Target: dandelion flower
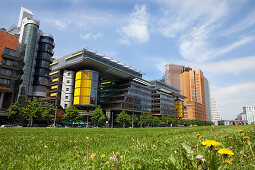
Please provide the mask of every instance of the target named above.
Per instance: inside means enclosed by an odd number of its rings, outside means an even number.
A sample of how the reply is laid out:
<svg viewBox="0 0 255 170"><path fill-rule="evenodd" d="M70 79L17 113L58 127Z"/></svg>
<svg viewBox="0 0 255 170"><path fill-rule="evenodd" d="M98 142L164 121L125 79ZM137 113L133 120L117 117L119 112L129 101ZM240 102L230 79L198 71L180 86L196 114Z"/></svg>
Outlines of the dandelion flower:
<svg viewBox="0 0 255 170"><path fill-rule="evenodd" d="M106 157L105 156L104 154L101 154L101 159Z"/></svg>
<svg viewBox="0 0 255 170"><path fill-rule="evenodd" d="M224 148L221 149L217 152L224 155L228 155L233 156L234 154L232 151Z"/></svg>
<svg viewBox="0 0 255 170"><path fill-rule="evenodd" d="M199 137L200 135L201 134L196 134L196 137Z"/></svg>
<svg viewBox="0 0 255 170"><path fill-rule="evenodd" d="M240 133L241 133L245 130L241 129L237 131L239 132Z"/></svg>
<svg viewBox="0 0 255 170"><path fill-rule="evenodd" d="M202 137L200 134L199 138L201 139Z"/></svg>
<svg viewBox="0 0 255 170"><path fill-rule="evenodd" d="M244 142L245 141L249 141L247 140L251 139L247 136L243 137Z"/></svg>
<svg viewBox="0 0 255 170"><path fill-rule="evenodd" d="M116 152L116 156L119 156L121 154L118 152Z"/></svg>
<svg viewBox="0 0 255 170"><path fill-rule="evenodd" d="M225 160L225 163L229 165L232 165L232 162L227 160Z"/></svg>
<svg viewBox="0 0 255 170"><path fill-rule="evenodd" d="M219 146L220 144L221 143L214 141L216 140L206 140L202 142L202 145L205 145L210 147L215 146Z"/></svg>
<svg viewBox="0 0 255 170"><path fill-rule="evenodd" d="M97 155L94 153L93 153L91 154L91 158L93 158Z"/></svg>
<svg viewBox="0 0 255 170"><path fill-rule="evenodd" d="M243 157L247 157L247 155L245 154L243 154Z"/></svg>
<svg viewBox="0 0 255 170"><path fill-rule="evenodd" d="M74 141L70 140L68 141L71 143Z"/></svg>
<svg viewBox="0 0 255 170"><path fill-rule="evenodd" d="M233 137L229 137L229 139L233 139Z"/></svg>
<svg viewBox="0 0 255 170"><path fill-rule="evenodd" d="M89 139L90 138L86 136L85 139Z"/></svg>

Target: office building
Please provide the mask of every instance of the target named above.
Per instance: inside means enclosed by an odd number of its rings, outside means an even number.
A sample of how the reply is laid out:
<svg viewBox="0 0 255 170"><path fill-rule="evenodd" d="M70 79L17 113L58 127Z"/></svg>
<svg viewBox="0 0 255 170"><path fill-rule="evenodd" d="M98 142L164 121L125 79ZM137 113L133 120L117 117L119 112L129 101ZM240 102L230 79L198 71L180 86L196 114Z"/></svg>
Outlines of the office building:
<svg viewBox="0 0 255 170"><path fill-rule="evenodd" d="M152 81L151 80L152 99L152 109L151 111L153 115L162 115L176 117L183 117L183 112L182 101L181 99L185 98L184 96L180 95L180 91L168 85L167 85L163 82L156 80ZM180 106L176 107L177 102Z"/></svg>
<svg viewBox="0 0 255 170"><path fill-rule="evenodd" d="M166 64L165 73L165 83L170 86L178 90L180 90L180 75L182 72L191 70L191 68L180 65L168 64L167 66Z"/></svg>
<svg viewBox="0 0 255 170"><path fill-rule="evenodd" d="M210 106L211 108L210 99L210 89L209 82L207 78L205 78L205 89L206 103L207 118L207 121L211 121L211 109Z"/></svg>
<svg viewBox="0 0 255 170"><path fill-rule="evenodd" d="M6 111L6 110L17 96L17 88L15 88L19 85L19 81L21 74L22 58L20 58L18 54L17 56L18 37L9 33L4 31L0 31L0 115L3 116L7 116Z"/></svg>
<svg viewBox="0 0 255 170"><path fill-rule="evenodd" d="M207 121L206 101L205 86L205 79L202 71L198 69L199 70L191 70L182 72L180 76L180 81L181 93L182 95L187 97L188 98L184 99L184 104L186 107L184 110L184 119L196 120Z"/></svg>
<svg viewBox="0 0 255 170"><path fill-rule="evenodd" d="M255 122L255 107L253 106L244 106L243 108L243 112L246 116L246 121L247 119L248 124L254 124Z"/></svg>
<svg viewBox="0 0 255 170"><path fill-rule="evenodd" d="M33 19L33 15L32 12L22 7L20 13L17 30L19 31L19 42L21 45L21 51L20 55L23 59L24 66L22 67L23 74L21 78L22 82L19 87L18 97L18 101L20 104L25 105L27 101L33 97L39 98L42 97L46 97L46 93L49 80L48 75L50 71L49 66L50 68L51 58L53 56L54 40L52 35L46 34L39 29L39 21ZM14 30L11 31L14 32Z"/></svg>
<svg viewBox="0 0 255 170"><path fill-rule="evenodd" d="M177 112L173 101L182 97L177 90L166 85L163 82L155 81L150 82L142 79L142 73L139 71L124 64L89 49L82 49L57 59L51 64L50 83L50 89L48 92L46 101L52 103L58 107L57 113L60 118L64 111L72 104L80 110L80 114L88 117L96 107L100 105L106 114L108 120L113 120L116 118L117 114L124 110L129 114L133 116L135 115L139 116L143 113L152 114L177 116ZM160 103L158 111L155 107L156 99ZM158 98L152 97L156 95L160 95Z"/></svg>
<svg viewBox="0 0 255 170"><path fill-rule="evenodd" d="M219 110L217 109L216 100L214 98L210 98L210 104L211 108L210 106L211 110L211 121L215 124L217 125L219 123L217 122L221 120L221 119Z"/></svg>

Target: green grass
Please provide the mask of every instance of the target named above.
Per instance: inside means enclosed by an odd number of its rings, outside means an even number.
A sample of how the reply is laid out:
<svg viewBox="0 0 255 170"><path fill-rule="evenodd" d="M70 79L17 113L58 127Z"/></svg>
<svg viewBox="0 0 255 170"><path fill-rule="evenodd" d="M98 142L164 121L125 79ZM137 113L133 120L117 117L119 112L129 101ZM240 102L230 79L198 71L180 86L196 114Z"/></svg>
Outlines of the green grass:
<svg viewBox="0 0 255 170"><path fill-rule="evenodd" d="M255 140L255 125L249 125L245 126L221 126L215 127L215 131L213 136L212 127L189 127L167 128L115 129L104 129L55 128L0 128L0 169L101 169L195 169L201 166L205 168L205 166L210 167L213 161L216 161L217 166L224 169L233 168L255 169L255 161L254 156L255 148L254 144ZM200 144L204 140L213 138L214 135L215 140L221 143L220 147L209 148ZM235 155L231 157L224 157L217 153L217 150L224 147L231 149ZM198 154L203 155L203 161L195 160ZM249 141L243 142L243 136L250 136ZM208 156L212 153L216 153L214 160ZM227 165L224 161L227 160L231 161L233 165ZM238 129L243 129L244 133L237 133ZM201 139L197 138L196 134L203 135ZM244 148L244 154L248 156L243 157L243 146ZM106 158L100 158L103 153ZM91 157L92 152L97 156ZM86 135L90 139L85 139ZM120 155L115 155L118 151ZM89 147L89 154L87 154Z"/></svg>

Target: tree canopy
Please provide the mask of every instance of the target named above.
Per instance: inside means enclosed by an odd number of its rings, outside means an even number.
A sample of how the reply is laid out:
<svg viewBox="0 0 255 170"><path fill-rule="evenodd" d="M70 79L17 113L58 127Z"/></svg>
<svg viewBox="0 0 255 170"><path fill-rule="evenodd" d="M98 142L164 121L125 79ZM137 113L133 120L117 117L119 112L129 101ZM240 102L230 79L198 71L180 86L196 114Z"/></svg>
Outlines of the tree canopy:
<svg viewBox="0 0 255 170"><path fill-rule="evenodd" d="M22 112L25 118L30 121L30 126L32 126L33 120L36 118L41 117L43 110L41 104L35 99L33 99L32 102L29 103L26 107L22 109Z"/></svg>
<svg viewBox="0 0 255 170"><path fill-rule="evenodd" d="M66 111L63 118L64 120L72 122L76 121L78 122L82 120L82 115L79 114L79 110L72 105L70 105L66 110Z"/></svg>
<svg viewBox="0 0 255 170"><path fill-rule="evenodd" d="M97 125L98 126L104 122L106 118L103 112L101 107L99 105L93 112L91 119L91 121Z"/></svg>
<svg viewBox="0 0 255 170"><path fill-rule="evenodd" d="M10 122L11 123L13 123L20 120L18 120L20 117L21 113L21 109L20 105L16 102L12 104L7 110L8 118Z"/></svg>
<svg viewBox="0 0 255 170"><path fill-rule="evenodd" d="M129 115L123 110L124 111L121 111L118 115L116 119L116 123L117 122L121 125L122 125L124 129L126 124L130 124L131 120L131 116Z"/></svg>

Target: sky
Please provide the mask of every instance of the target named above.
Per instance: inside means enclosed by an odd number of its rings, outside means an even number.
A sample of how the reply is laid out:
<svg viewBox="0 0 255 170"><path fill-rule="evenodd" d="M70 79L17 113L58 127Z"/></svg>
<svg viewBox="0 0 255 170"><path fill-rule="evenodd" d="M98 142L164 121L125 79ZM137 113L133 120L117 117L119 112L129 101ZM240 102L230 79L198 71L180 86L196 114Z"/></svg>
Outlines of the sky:
<svg viewBox="0 0 255 170"><path fill-rule="evenodd" d="M235 119L238 114L242 112L242 106L255 105L255 78L254 74L255 68L255 0L249 0L130 0L20 0L0 0L0 27L4 27L9 28L12 24L17 25L20 9L22 6L33 12L34 18L40 20L40 29L53 35L55 40L54 58L58 58L83 48L91 49L128 65L144 73L143 79L148 80L153 80L162 78L166 64L173 64L184 65L196 69L201 69L208 80L210 84L210 91L211 97L215 98L222 118L228 120Z"/></svg>

